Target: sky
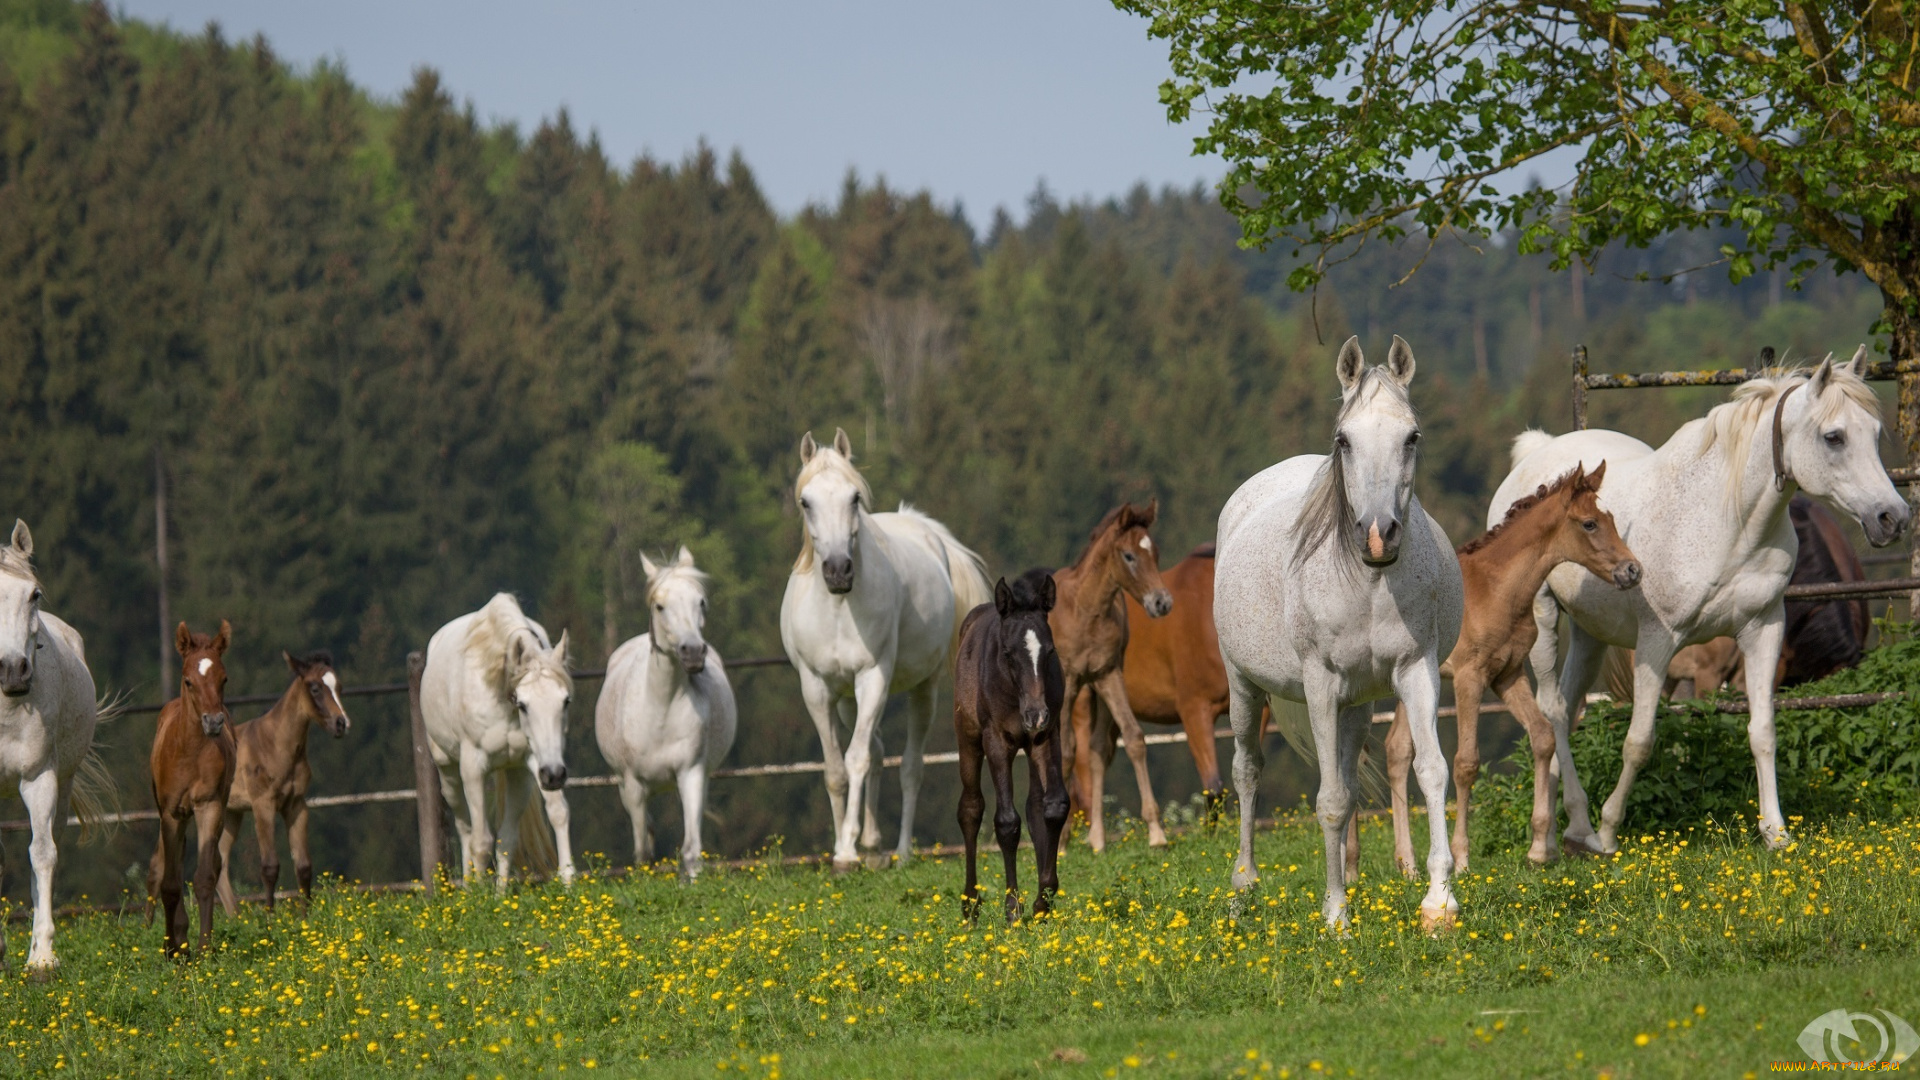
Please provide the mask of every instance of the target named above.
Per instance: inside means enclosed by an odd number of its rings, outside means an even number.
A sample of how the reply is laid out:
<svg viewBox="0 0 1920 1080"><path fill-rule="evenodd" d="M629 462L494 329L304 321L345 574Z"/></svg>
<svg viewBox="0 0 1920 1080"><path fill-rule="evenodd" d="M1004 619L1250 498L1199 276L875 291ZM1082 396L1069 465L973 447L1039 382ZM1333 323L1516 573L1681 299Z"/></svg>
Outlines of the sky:
<svg viewBox="0 0 1920 1080"><path fill-rule="evenodd" d="M642 154L678 161L703 139L723 153L739 148L774 206L783 213L835 199L849 170L909 191L928 189L943 206L959 201L977 226L1003 206L1018 219L1039 182L1061 199L1120 196L1138 182L1185 187L1220 177L1224 164L1190 155L1199 124L1172 127L1156 98L1168 70L1165 45L1148 39L1144 20L1119 12L1104 0L820 0L808 3L573 0L512 4L491 0L119 0L116 11L191 33L216 20L230 40L263 34L281 57L303 67L325 58L340 62L359 85L395 100L421 65L436 68L456 97L470 100L481 118L514 122L525 132L565 106L577 129L592 129L611 158L623 164Z"/></svg>

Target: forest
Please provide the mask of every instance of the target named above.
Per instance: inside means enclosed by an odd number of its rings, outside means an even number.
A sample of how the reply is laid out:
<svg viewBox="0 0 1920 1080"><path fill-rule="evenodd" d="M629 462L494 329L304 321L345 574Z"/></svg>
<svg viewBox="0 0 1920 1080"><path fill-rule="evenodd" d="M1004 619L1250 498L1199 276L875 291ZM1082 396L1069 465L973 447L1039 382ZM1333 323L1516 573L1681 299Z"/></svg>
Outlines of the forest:
<svg viewBox="0 0 1920 1080"><path fill-rule="evenodd" d="M435 628L507 589L589 668L646 625L638 554L687 545L716 580L707 635L726 657L778 655L778 601L800 537L790 489L801 433L846 430L884 508L904 499L940 518L999 575L1068 561L1117 500L1159 498L1161 548L1175 555L1211 538L1219 505L1248 475L1285 456L1324 449L1337 397L1331 359L1350 333L1377 359L1394 333L1413 344L1424 431L1419 495L1458 543L1477 533L1512 437L1528 425L1566 429L1568 350L1584 342L1600 371L1746 365L1764 345L1801 360L1871 341L1881 298L1857 276L1764 274L1730 285L1712 232L1684 234L1559 274L1500 235L1355 249L1313 296L1287 291L1291 252L1245 250L1213 191L1135 188L1108 201L1061 202L1041 182L1026 203L975 223L958 206L852 173L836 197L782 217L758 191L746 149L700 147L681 160L615 162L561 111L531 131L487 122L429 69L396 101L372 97L335 66L294 69L261 40L177 34L66 0L0 0L0 513L30 523L49 609L80 629L101 692L145 704L176 692L170 623L234 624L230 695L279 691L289 677L279 653L331 649L349 685L395 682ZM732 856L781 841L791 854L825 844L827 808L817 777L715 783L709 845ZM412 786L404 698L351 699L352 734L315 743L316 794ZM411 803L315 812L315 859L322 870L372 882L416 876ZM789 670L743 671L737 764L818 759L819 750ZM143 867L153 826L136 824L63 858L61 892L112 899ZM1658 441L1720 396L1707 389L1595 396L1592 421ZM103 723L99 736L127 809L146 807L150 712ZM575 847L627 863L626 825L610 792L575 794ZM918 828L925 841L952 839L952 774L931 768ZM574 704L568 763L577 775L600 774L587 688ZM1165 802L1197 789L1177 747L1155 758ZM24 841L7 833L7 897L24 895ZM1305 773L1273 771L1276 798L1298 798ZM662 851L677 840L677 807L660 797ZM951 746L951 729L937 719L931 749Z"/></svg>

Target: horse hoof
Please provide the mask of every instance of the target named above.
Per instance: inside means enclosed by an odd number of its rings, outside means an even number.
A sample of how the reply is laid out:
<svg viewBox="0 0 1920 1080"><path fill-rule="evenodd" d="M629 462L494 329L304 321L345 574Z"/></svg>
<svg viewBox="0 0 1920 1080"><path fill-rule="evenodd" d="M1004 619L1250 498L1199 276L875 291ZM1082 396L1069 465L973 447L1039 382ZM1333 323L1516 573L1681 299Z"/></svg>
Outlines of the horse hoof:
<svg viewBox="0 0 1920 1080"><path fill-rule="evenodd" d="M1590 834L1583 836L1563 835L1563 850L1568 856L1583 857L1597 857L1612 854L1607 848L1601 838L1596 835Z"/></svg>
<svg viewBox="0 0 1920 1080"><path fill-rule="evenodd" d="M1232 886L1236 891L1249 889L1259 881L1257 871L1250 867L1236 867L1233 873L1231 881Z"/></svg>
<svg viewBox="0 0 1920 1080"><path fill-rule="evenodd" d="M831 863L831 870L836 877L843 876L863 867L862 861L858 858L845 860L835 857Z"/></svg>
<svg viewBox="0 0 1920 1080"><path fill-rule="evenodd" d="M861 861L866 869L877 871L885 869L890 866L892 859L891 854L875 851L871 851L864 854Z"/></svg>
<svg viewBox="0 0 1920 1080"><path fill-rule="evenodd" d="M1783 828L1771 833L1762 827L1761 832L1764 844L1769 851L1781 851L1795 842L1791 834Z"/></svg>
<svg viewBox="0 0 1920 1080"><path fill-rule="evenodd" d="M1169 841L1164 831L1157 824L1150 831L1148 844L1150 848L1163 848L1168 846Z"/></svg>
<svg viewBox="0 0 1920 1080"><path fill-rule="evenodd" d="M1436 909L1422 905L1420 912L1422 932L1431 936L1447 932L1453 929L1458 920L1458 908L1456 903Z"/></svg>
<svg viewBox="0 0 1920 1080"><path fill-rule="evenodd" d="M1420 869L1415 863L1402 861L1398 863L1398 865L1401 875L1408 880L1418 880L1421 875Z"/></svg>

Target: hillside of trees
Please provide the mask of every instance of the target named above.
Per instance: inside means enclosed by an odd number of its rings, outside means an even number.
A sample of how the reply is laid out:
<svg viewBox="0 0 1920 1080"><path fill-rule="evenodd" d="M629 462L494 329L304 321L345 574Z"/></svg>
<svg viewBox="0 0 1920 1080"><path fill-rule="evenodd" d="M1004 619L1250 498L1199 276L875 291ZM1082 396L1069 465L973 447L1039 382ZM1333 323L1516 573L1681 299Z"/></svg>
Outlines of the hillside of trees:
<svg viewBox="0 0 1920 1080"><path fill-rule="evenodd" d="M145 703L173 693L178 664L160 651L165 620L234 624L230 694L278 691L288 677L279 652L331 648L348 684L395 682L435 627L508 589L590 668L646 625L638 553L687 544L716 581L708 635L727 657L777 655L777 607L800 530L790 491L800 433L844 427L883 504L907 499L949 524L999 575L1069 560L1115 501L1159 497L1165 551L1209 540L1220 504L1244 478L1281 457L1324 449L1337 396L1331 357L1350 332L1378 359L1395 332L1414 345L1426 437L1419 492L1458 543L1477 532L1511 437L1525 426L1567 427L1566 352L1583 340L1600 371L1744 364L1765 344L1801 359L1866 341L1880 301L1857 280L1815 271L1799 290L1766 275L1735 288L1717 268L1642 282L1717 259L1715 237L1696 233L1568 275L1493 240L1357 251L1313 298L1285 291L1289 253L1237 249L1237 227L1207 190L1136 190L1109 203L1062 204L1039 187L1026 206L977 226L933 197L850 175L838 197L786 219L771 211L742 152L615 163L561 112L531 132L486 124L426 69L398 101L375 101L332 67L294 71L265 42L170 34L65 0L0 0L0 438L7 513L32 525L48 607L82 631L100 687ZM737 855L783 835L788 852L822 847L828 815L818 778L715 784L710 844ZM354 699L349 738L314 744L319 793L412 786L403 699ZM410 803L314 813L318 866L367 881L416 875ZM817 743L788 670L743 672L737 763L817 759ZM150 849L153 827L137 825L63 860L62 894L115 895ZM1719 397L1716 391L1597 395L1593 421L1657 440ZM124 806L145 807L150 713L101 728ZM576 846L627 862L626 827L611 793L576 793ZM932 768L919 824L924 840L953 839L953 777ZM599 774L588 687L576 698L569 761L576 774ZM1193 792L1192 767L1173 753L1155 759L1167 801ZM6 895L24 895L24 841L8 833ZM1272 769L1275 798L1301 791L1298 765ZM662 849L677 837L677 808L658 799Z"/></svg>

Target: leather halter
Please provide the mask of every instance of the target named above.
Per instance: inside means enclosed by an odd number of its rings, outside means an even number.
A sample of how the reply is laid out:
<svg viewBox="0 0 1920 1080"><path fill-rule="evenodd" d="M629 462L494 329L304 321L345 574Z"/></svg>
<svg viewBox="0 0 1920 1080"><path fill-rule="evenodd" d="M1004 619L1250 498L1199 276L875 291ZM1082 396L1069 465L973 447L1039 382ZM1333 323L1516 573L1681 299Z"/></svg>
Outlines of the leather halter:
<svg viewBox="0 0 1920 1080"><path fill-rule="evenodd" d="M1773 481L1776 492L1784 492L1785 485L1789 478L1783 460L1782 410L1787 398L1804 384L1796 381L1778 396L1773 412L1771 442Z"/></svg>

